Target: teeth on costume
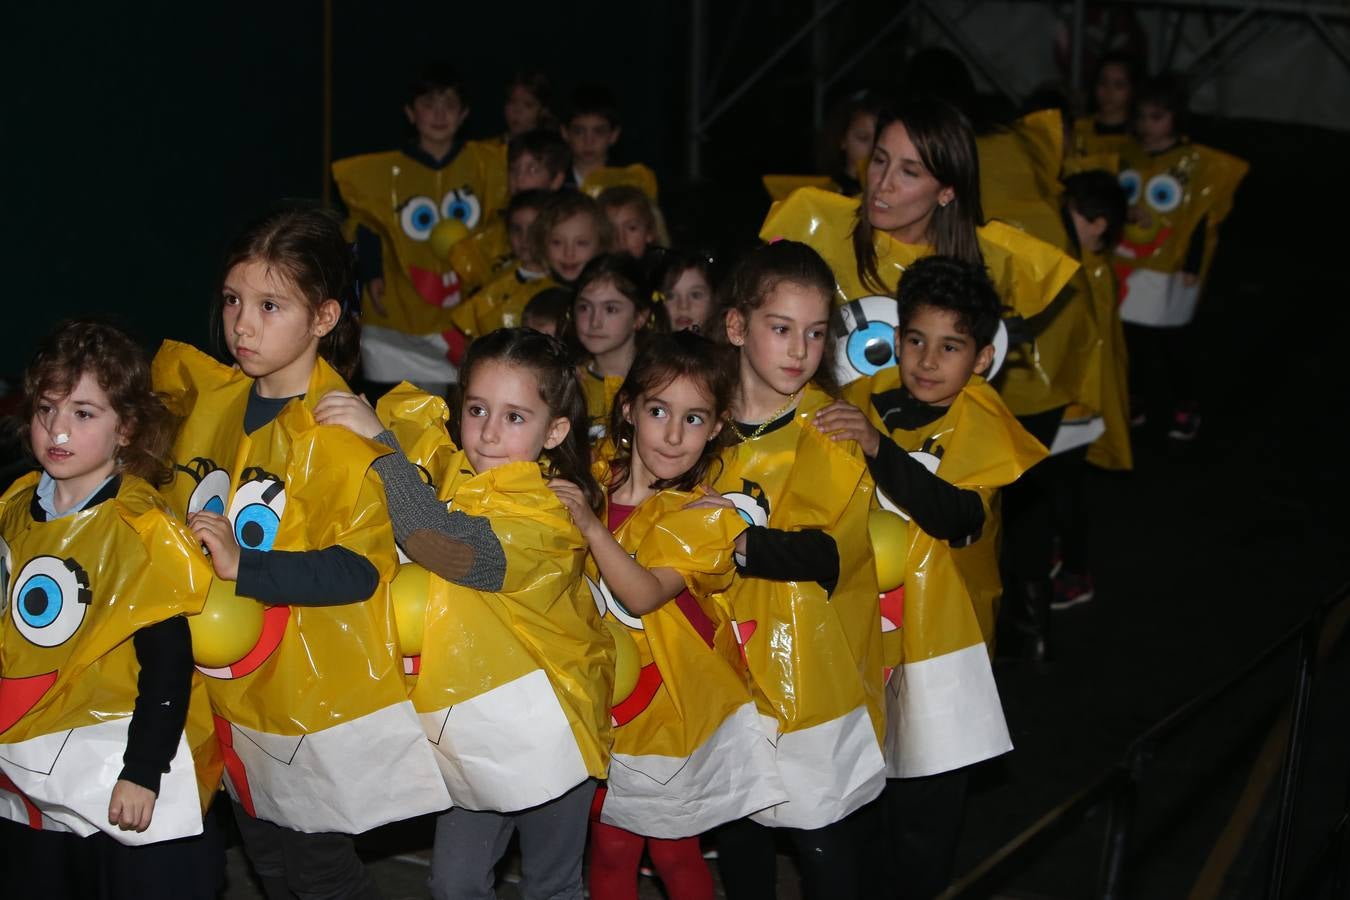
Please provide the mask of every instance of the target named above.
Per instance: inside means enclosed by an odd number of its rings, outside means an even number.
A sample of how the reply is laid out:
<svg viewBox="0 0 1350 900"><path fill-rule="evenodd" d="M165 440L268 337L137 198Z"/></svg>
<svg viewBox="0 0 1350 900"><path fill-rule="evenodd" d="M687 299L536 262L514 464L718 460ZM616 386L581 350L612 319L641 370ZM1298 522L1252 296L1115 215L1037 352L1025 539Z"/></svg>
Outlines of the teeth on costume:
<svg viewBox="0 0 1350 900"><path fill-rule="evenodd" d="M70 435L67 433L59 433L54 436L54 443L58 446L64 445L70 441Z"/></svg>

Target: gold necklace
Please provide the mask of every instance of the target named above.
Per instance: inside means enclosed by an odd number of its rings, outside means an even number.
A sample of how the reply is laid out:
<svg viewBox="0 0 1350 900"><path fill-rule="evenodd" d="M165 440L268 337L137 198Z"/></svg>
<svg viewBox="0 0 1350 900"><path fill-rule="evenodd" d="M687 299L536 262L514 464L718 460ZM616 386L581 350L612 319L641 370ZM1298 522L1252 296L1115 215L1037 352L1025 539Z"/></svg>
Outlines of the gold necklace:
<svg viewBox="0 0 1350 900"><path fill-rule="evenodd" d="M765 420L748 436L741 432L733 418L730 423L732 430L742 442L752 441L764 433L767 427L776 421L796 403L798 392L794 392L788 399L786 403L774 412Z"/></svg>

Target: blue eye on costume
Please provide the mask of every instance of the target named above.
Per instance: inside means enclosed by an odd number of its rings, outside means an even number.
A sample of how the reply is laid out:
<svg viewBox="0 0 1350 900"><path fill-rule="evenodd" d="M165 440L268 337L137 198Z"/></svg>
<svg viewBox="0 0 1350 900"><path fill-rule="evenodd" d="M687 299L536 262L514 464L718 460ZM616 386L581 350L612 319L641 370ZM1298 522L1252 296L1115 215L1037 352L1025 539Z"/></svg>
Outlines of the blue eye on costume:
<svg viewBox="0 0 1350 900"><path fill-rule="evenodd" d="M453 218L459 219L470 229L474 228L479 222L481 215L481 203L471 188L466 187L461 189L451 191L442 198L441 209L441 216L446 219Z"/></svg>
<svg viewBox="0 0 1350 900"><path fill-rule="evenodd" d="M229 473L217 467L203 475L189 497L187 509L190 513L202 510L223 515L225 511L225 505L230 489Z"/></svg>
<svg viewBox="0 0 1350 900"><path fill-rule="evenodd" d="M751 526L766 526L768 517L767 511L750 496L740 492L724 493L725 499L730 500L735 507L739 515Z"/></svg>
<svg viewBox="0 0 1350 900"><path fill-rule="evenodd" d="M64 560L50 556L39 556L29 562L14 580L14 623L23 637L38 646L55 647L69 639L80 626L91 601L86 572L73 560Z"/></svg>
<svg viewBox="0 0 1350 900"><path fill-rule="evenodd" d="M423 196L415 196L407 201L400 212L400 223L403 231L410 238L416 241L425 241L429 239L432 229L441 220L436 205L430 198Z"/></svg>
<svg viewBox="0 0 1350 900"><path fill-rule="evenodd" d="M273 547L279 527L280 518L274 510L262 503L254 503L243 508L236 518L234 525L236 539L241 547L248 549L268 551Z"/></svg>
<svg viewBox="0 0 1350 900"><path fill-rule="evenodd" d="M896 302L891 297L867 296L849 302L837 311L839 339L836 344L835 371L837 382L842 386L896 364L895 333L898 317Z"/></svg>
<svg viewBox="0 0 1350 900"><path fill-rule="evenodd" d="M1119 184L1125 192L1128 205L1135 205L1139 199L1141 184L1141 177L1138 171L1132 169L1128 169L1119 173L1118 180Z"/></svg>
<svg viewBox="0 0 1350 900"><path fill-rule="evenodd" d="M869 376L894 362L895 357L893 345L894 327L883 323L871 322L865 329L856 331L849 335L847 346L847 352L850 364L864 376Z"/></svg>
<svg viewBox="0 0 1350 900"><path fill-rule="evenodd" d="M1165 173L1153 176L1149 181L1146 190L1146 197L1149 205L1159 212L1166 213L1175 210L1180 204L1184 193L1182 186L1176 177Z"/></svg>

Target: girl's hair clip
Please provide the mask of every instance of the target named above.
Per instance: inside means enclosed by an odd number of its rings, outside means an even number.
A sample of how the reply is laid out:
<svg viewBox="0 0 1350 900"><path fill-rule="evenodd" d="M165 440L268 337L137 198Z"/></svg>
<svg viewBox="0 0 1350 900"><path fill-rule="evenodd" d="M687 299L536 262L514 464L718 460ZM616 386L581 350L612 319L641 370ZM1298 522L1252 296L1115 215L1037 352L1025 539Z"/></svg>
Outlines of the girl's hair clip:
<svg viewBox="0 0 1350 900"><path fill-rule="evenodd" d="M651 298L652 302L657 304L664 303L666 299L665 294L660 290L653 290Z"/></svg>

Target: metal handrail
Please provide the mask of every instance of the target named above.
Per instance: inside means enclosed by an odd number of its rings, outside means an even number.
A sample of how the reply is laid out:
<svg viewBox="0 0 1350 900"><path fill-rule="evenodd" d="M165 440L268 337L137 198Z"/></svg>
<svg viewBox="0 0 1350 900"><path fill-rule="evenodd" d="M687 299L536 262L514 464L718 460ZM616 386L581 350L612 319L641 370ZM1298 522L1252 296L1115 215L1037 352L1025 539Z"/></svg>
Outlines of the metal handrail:
<svg viewBox="0 0 1350 900"><path fill-rule="evenodd" d="M1228 694L1297 640L1300 646L1293 693L1293 712L1279 787L1275 838L1266 897L1276 900L1282 896L1313 681L1315 676L1319 643L1328 614L1350 597L1350 581L1318 603L1314 609L1234 673L1177 707L1133 740L1119 761L1087 786L1062 801L948 887L938 900L955 900L988 885L1011 864L1024 858L1042 838L1086 813L1105 799L1111 803L1098 894L1104 900L1118 899L1125 872L1135 797L1148 760L1158 745Z"/></svg>

